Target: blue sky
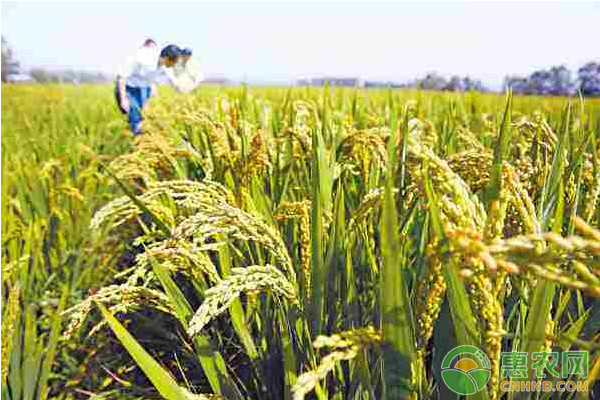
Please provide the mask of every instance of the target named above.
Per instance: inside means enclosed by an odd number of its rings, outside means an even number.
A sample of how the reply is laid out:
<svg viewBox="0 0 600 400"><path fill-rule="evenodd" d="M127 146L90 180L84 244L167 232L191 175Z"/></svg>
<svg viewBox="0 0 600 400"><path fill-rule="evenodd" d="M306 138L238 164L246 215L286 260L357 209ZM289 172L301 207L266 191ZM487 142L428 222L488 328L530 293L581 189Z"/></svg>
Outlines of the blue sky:
<svg viewBox="0 0 600 400"><path fill-rule="evenodd" d="M299 78L334 74L360 77L364 79L407 80L422 76L430 70L446 74L467 74L479 78L492 87L498 87L506 73L525 74L535 69L563 63L573 70L586 61L600 58L597 41L600 36L600 3L546 3L542 2L520 3L411 2L393 3L363 2L343 3L201 2L3 2L1 6L1 31L16 51L18 57L25 66L41 65L56 68L70 67L111 72L121 58L133 52L146 37L153 37L162 45L172 43L193 48L207 75L225 76L237 80L287 82Z"/></svg>

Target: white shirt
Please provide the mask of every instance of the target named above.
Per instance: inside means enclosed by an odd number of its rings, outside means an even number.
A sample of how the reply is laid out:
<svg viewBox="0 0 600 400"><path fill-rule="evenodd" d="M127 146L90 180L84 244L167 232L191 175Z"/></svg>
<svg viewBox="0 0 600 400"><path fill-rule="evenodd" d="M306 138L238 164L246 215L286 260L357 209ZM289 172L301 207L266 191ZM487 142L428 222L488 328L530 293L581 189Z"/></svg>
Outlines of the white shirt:
<svg viewBox="0 0 600 400"><path fill-rule="evenodd" d="M173 67L158 66L159 53L156 47L141 46L138 50L135 57L127 59L118 69L116 75L126 80L126 85L130 87L148 87L154 84L158 84L166 82L170 83L175 89L181 92L189 92L199 84L202 79L202 75L200 71L190 59L186 65L179 70L177 65Z"/></svg>
<svg viewBox="0 0 600 400"><path fill-rule="evenodd" d="M139 48L134 57L126 59L124 63L120 65L117 71L117 76L126 79L126 85L132 87L147 87L161 79L161 75L165 72L157 66L159 55L158 50L152 46L143 46Z"/></svg>

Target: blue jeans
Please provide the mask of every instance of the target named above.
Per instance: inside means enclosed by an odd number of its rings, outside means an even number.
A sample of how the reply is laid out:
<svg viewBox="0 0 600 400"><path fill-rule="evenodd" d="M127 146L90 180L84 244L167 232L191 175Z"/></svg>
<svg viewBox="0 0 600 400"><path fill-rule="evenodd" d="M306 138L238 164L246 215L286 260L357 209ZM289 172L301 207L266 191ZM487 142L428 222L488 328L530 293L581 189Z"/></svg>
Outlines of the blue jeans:
<svg viewBox="0 0 600 400"><path fill-rule="evenodd" d="M135 135L141 133L141 122L143 119L142 110L147 101L150 96L151 91L150 87L134 87L126 86L126 93L129 100L129 111L128 115L129 119L129 125L131 132Z"/></svg>

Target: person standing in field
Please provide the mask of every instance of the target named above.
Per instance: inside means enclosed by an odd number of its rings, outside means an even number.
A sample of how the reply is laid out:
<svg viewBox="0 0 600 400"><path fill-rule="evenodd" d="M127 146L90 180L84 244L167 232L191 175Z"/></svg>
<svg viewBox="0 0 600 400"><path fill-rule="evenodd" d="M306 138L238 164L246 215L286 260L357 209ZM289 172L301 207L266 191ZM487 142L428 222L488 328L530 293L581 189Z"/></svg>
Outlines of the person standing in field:
<svg viewBox="0 0 600 400"><path fill-rule="evenodd" d="M178 91L184 91L185 88L174 75L173 67L177 64L181 55L181 49L175 45L166 46L159 54L155 40L147 39L139 49L133 58L127 60L118 70L115 91L118 106L122 113L127 114L130 130L135 136L143 132L142 125L143 118L142 111L149 98L157 94L156 84L161 82L166 78Z"/></svg>
<svg viewBox="0 0 600 400"><path fill-rule="evenodd" d="M203 81L204 77L201 71L199 64L193 56L192 49L186 48L181 51L180 60L174 68L174 72L179 82L182 87L182 91L186 93L192 92Z"/></svg>

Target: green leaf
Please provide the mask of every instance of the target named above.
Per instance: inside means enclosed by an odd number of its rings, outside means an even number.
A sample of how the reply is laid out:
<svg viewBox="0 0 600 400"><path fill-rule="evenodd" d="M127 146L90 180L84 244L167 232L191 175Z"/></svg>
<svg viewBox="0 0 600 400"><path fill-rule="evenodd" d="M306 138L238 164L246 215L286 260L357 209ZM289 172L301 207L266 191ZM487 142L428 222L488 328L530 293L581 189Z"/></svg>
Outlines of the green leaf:
<svg viewBox="0 0 600 400"><path fill-rule="evenodd" d="M488 199L487 197L488 202L494 201L498 200L502 189L502 181L501 177L503 160L509 155L512 134L511 125L512 103L512 92L510 89L507 94L505 109L497 140L494 149L494 158L492 163L487 193Z"/></svg>
<svg viewBox="0 0 600 400"><path fill-rule="evenodd" d="M101 304L97 303L105 319L119 340L162 396L168 400L172 400L191 399L192 394L179 385L165 369L147 353L144 349L117 319Z"/></svg>
<svg viewBox="0 0 600 400"><path fill-rule="evenodd" d="M199 333L193 340L195 349L200 363L213 391L218 394L224 394L233 399L241 399L242 397L227 372L224 360L221 354L212 346L208 337ZM193 315L193 310L185 297L177 285L173 280L167 268L152 259L152 264L153 270L164 289L171 302L182 325L186 327Z"/></svg>
<svg viewBox="0 0 600 400"><path fill-rule="evenodd" d="M324 93L323 106L322 131L318 129L313 129L313 151L311 167L312 205L310 223L311 221L311 280L312 290L309 307L307 309L307 318L311 325L311 334L315 337L321 333L323 314L323 308L325 292L323 285L327 272L327 265L324 261L323 240L323 212L331 210L331 175L329 169L322 132L326 132L327 118L327 86Z"/></svg>
<svg viewBox="0 0 600 400"><path fill-rule="evenodd" d="M65 287L61 296L58 307L55 311L51 322L49 339L46 348L46 352L39 379L38 380L38 398L43 400L48 398L49 389L48 384L48 380L52 366L54 362L57 347L61 332L61 323L62 319L61 314L65 307L69 291L68 287Z"/></svg>
<svg viewBox="0 0 600 400"><path fill-rule="evenodd" d="M412 315L407 286L403 279L402 262L400 255L398 216L393 191L397 143L397 116L392 110L390 122L391 135L388 144L389 159L386 168L383 213L381 221L381 238L382 264L380 275L380 302L383 330L386 346L384 353L384 373L386 398L410 398L411 367L413 363L416 349L414 326L415 322Z"/></svg>

